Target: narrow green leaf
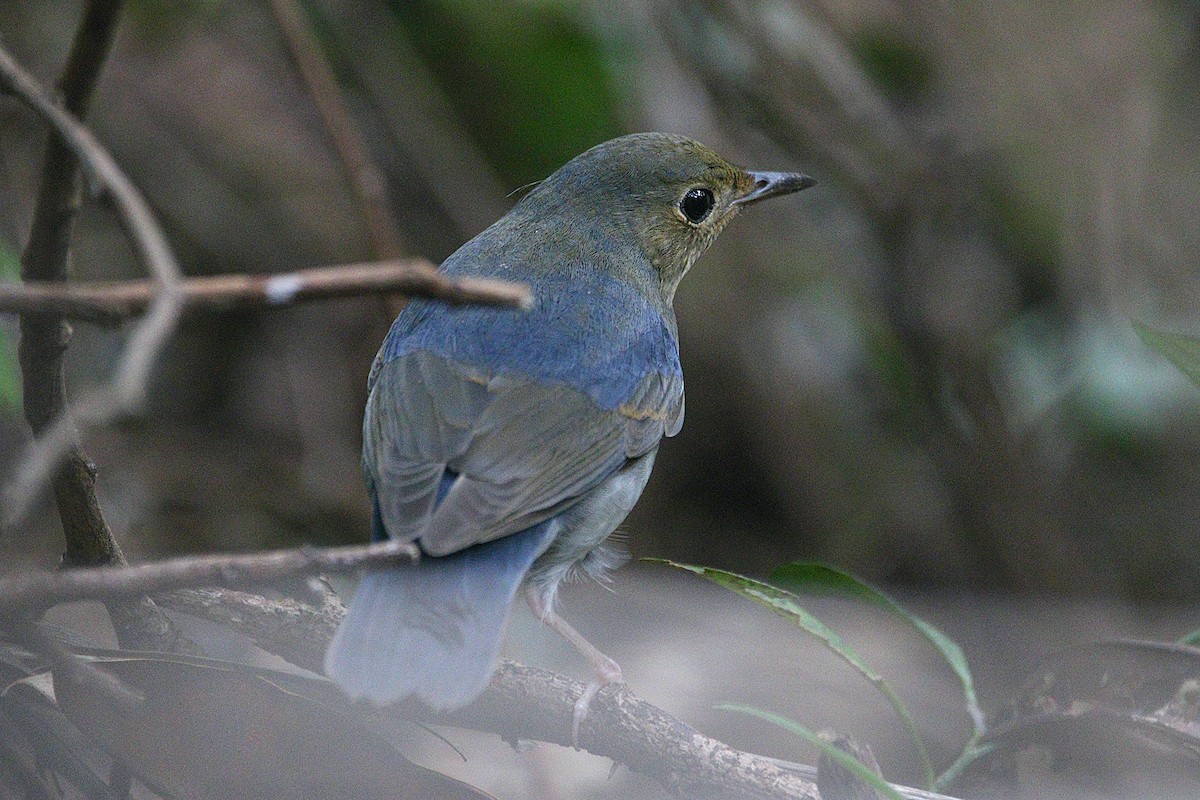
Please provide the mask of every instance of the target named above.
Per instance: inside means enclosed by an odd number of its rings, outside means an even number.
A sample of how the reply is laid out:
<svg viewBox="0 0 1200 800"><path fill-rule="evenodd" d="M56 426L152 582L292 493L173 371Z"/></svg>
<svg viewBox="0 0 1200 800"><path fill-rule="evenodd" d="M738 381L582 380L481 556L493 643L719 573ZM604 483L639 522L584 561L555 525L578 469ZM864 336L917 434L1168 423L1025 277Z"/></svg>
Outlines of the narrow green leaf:
<svg viewBox="0 0 1200 800"><path fill-rule="evenodd" d="M799 598L784 589L731 572L699 566L683 564L663 559L645 559L692 572L774 611L816 638L879 689L896 711L915 746L928 784L931 789L936 780L928 754L913 717L890 685L852 648L834 631L801 606Z"/></svg>
<svg viewBox="0 0 1200 800"><path fill-rule="evenodd" d="M1137 321L1132 321L1133 328L1143 343L1166 358L1185 374L1194 384L1200 387L1200 339L1186 335L1157 331Z"/></svg>
<svg viewBox="0 0 1200 800"><path fill-rule="evenodd" d="M1188 646L1200 646L1200 630L1195 630L1178 639L1177 644Z"/></svg>
<svg viewBox="0 0 1200 800"><path fill-rule="evenodd" d="M20 279L20 261L19 256L13 248L4 240L0 240L0 281L14 282Z"/></svg>
<svg viewBox="0 0 1200 800"><path fill-rule="evenodd" d="M19 366L14 347L9 336L4 331L0 329L0 416L15 415L21 406L21 390Z"/></svg>
<svg viewBox="0 0 1200 800"><path fill-rule="evenodd" d="M692 572L773 610L820 640L832 651L872 682L878 682L883 679L873 668L834 631L800 605L799 599L789 591L734 573L712 568L684 564L663 560L661 563Z"/></svg>
<svg viewBox="0 0 1200 800"><path fill-rule="evenodd" d="M904 620L937 649L959 680L962 687L966 710L972 721L976 737L985 733L986 720L978 702L969 665L960 646L934 626L905 609L891 597L853 575L822 564L810 562L793 562L782 566L773 571L768 579L771 583L788 590L840 594L877 605Z"/></svg>
<svg viewBox="0 0 1200 800"><path fill-rule="evenodd" d="M15 347L10 335L0 329L0 415L6 416L18 414L21 404L21 379ZM19 255L4 241L0 239L0 282L14 282L19 280Z"/></svg>
<svg viewBox="0 0 1200 800"><path fill-rule="evenodd" d="M803 738L833 758L857 777L877 790L890 800L906 800L904 796L889 783L857 759L826 741L806 727L784 717L752 707L732 704L717 705L718 709L750 715L771 723Z"/></svg>
<svg viewBox="0 0 1200 800"><path fill-rule="evenodd" d="M958 757L937 779L937 791L945 791L960 778L965 769L981 757L990 753L994 750L995 746L991 744L979 744L979 736L974 734L967 743Z"/></svg>

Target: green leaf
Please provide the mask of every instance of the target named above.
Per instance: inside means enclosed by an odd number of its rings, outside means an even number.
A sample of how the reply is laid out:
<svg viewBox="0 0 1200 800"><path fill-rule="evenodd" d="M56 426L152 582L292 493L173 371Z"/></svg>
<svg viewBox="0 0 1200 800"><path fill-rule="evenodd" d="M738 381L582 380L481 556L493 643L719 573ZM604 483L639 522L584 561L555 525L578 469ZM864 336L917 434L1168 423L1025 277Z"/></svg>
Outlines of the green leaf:
<svg viewBox="0 0 1200 800"><path fill-rule="evenodd" d="M0 330L0 416L15 416L19 411L21 404L21 379L16 350L11 338L4 330ZM0 282L16 282L19 278L19 255L5 242L0 239Z"/></svg>
<svg viewBox="0 0 1200 800"><path fill-rule="evenodd" d="M4 240L0 240L0 281L11 282L15 282L20 279L20 263L19 256L15 250Z"/></svg>
<svg viewBox="0 0 1200 800"><path fill-rule="evenodd" d="M990 753L995 749L995 745L989 743L979 744L979 734L971 737L954 763L942 772L937 781L937 791L945 791L957 781L965 770L969 766L981 757Z"/></svg>
<svg viewBox="0 0 1200 800"><path fill-rule="evenodd" d="M645 559L692 572L774 611L816 638L879 689L896 711L916 747L928 786L932 787L936 779L934 775L927 751L911 714L890 685L852 648L834 631L802 607L798 597L784 589L734 573L722 570L678 563L663 559Z"/></svg>
<svg viewBox="0 0 1200 800"><path fill-rule="evenodd" d="M497 169L505 183L514 187L546 176L575 155L600 141L619 135L622 100L617 87L623 85L615 71L622 58L590 26L587 16L565 3L498 3L487 0L436 0L421 3L392 1L390 5L410 41L428 64L446 98L458 113L457 120Z"/></svg>
<svg viewBox="0 0 1200 800"><path fill-rule="evenodd" d="M1195 630L1178 639L1177 644L1188 646L1200 646L1200 630Z"/></svg>
<svg viewBox="0 0 1200 800"><path fill-rule="evenodd" d="M967 712L972 721L976 736L981 736L986 730L986 720L978 702L969 665L960 646L934 626L908 611L886 594L849 573L821 564L810 562L793 562L782 566L773 571L768 579L771 583L788 590L840 594L881 607L908 623L937 649L961 683Z"/></svg>
<svg viewBox="0 0 1200 800"><path fill-rule="evenodd" d="M1133 327L1143 343L1166 358L1185 374L1194 384L1200 387L1200 339L1186 335L1170 333L1155 330L1137 321L1132 322Z"/></svg>
<svg viewBox="0 0 1200 800"><path fill-rule="evenodd" d="M870 785L890 800L905 800L904 796L885 780L857 759L826 741L806 727L784 717L752 707L732 704L717 705L718 709L750 715L771 723L803 738L833 758L862 781Z"/></svg>
<svg viewBox="0 0 1200 800"><path fill-rule="evenodd" d="M0 416L15 415L21 406L21 390L19 366L14 347L10 339L4 331L0 331Z"/></svg>

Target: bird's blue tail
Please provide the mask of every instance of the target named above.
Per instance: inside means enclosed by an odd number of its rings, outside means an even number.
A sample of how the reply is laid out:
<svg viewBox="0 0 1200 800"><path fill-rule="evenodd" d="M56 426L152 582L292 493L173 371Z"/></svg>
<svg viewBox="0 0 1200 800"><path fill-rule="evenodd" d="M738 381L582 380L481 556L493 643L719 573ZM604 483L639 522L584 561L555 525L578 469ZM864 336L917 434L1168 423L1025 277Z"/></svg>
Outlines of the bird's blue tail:
<svg viewBox="0 0 1200 800"><path fill-rule="evenodd" d="M453 709L469 703L484 689L494 668L512 602L527 570L553 539L558 522L549 520L524 531L441 557L425 557L411 566L372 571L365 574L325 657L325 673L354 697L364 697L382 705L414 694L436 709Z"/></svg>

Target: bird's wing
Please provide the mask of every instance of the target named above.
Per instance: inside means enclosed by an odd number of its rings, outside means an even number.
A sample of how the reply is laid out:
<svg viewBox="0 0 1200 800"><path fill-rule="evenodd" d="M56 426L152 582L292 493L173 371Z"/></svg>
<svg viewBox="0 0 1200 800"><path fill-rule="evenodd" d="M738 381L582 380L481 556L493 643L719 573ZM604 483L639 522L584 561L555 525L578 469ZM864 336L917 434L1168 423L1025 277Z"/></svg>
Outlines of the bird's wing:
<svg viewBox="0 0 1200 800"><path fill-rule="evenodd" d="M428 526L438 494L438 488L448 463L469 449L475 424L492 400L486 388L486 377L477 376L460 366L428 352L419 351L382 363L378 358L372 372L364 419L363 468L383 526L391 539L413 542Z"/></svg>
<svg viewBox="0 0 1200 800"><path fill-rule="evenodd" d="M581 390L504 375L488 377L435 354L418 351L390 361L377 371L364 425L364 461L385 527L392 538L419 541L430 555L449 553L522 530L563 510L631 458L652 450L662 436L676 431L682 415L682 378L676 375L647 374L628 401L615 409L603 409ZM434 509L439 480L447 468L460 476Z"/></svg>
<svg viewBox="0 0 1200 800"><path fill-rule="evenodd" d="M644 378L630 398L618 407L618 412L626 418L627 449L631 450L631 456L644 454L657 445L662 438L676 435L682 427L684 416L684 389L682 373L674 372L652 372Z"/></svg>

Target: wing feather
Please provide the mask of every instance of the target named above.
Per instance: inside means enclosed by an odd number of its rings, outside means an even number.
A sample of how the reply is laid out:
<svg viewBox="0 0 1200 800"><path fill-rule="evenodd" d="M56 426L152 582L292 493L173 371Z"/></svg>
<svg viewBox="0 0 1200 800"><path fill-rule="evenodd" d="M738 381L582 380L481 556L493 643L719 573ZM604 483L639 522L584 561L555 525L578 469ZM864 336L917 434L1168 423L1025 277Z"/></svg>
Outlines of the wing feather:
<svg viewBox="0 0 1200 800"><path fill-rule="evenodd" d="M523 530L567 508L627 461L651 451L662 437L676 432L682 418L682 377L650 372L627 401L616 409L604 409L585 393L570 387L543 383L512 375L486 376L469 367L430 352L416 350L376 367L364 424L364 465L389 537L419 542L430 555L442 555ZM439 504L434 505L439 481L448 469L459 476Z"/></svg>

